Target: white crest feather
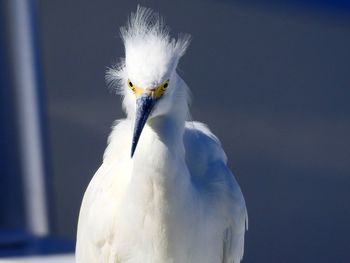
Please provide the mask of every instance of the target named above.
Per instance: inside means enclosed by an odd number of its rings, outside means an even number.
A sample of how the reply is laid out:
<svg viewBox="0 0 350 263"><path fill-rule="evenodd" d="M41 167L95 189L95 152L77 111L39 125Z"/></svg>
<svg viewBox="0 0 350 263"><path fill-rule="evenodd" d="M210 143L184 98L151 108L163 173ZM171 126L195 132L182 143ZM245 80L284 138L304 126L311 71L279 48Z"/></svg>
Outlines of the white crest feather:
<svg viewBox="0 0 350 263"><path fill-rule="evenodd" d="M169 37L169 28L165 25L164 20L159 14L148 8L138 6L136 12L131 14L131 15L126 26L120 28L121 35L125 48L125 59L122 59L121 62L112 67L107 70L106 79L110 86L120 88L128 77L125 72L126 65L126 61L131 59L136 56L139 62L146 61L145 57L152 50L160 58L157 60L167 63L167 68L171 68L170 64L174 67L176 67L179 59L183 56L190 42L190 35L186 34L180 34L177 39ZM119 90L121 94L123 94L122 90ZM137 63L129 63L133 65Z"/></svg>

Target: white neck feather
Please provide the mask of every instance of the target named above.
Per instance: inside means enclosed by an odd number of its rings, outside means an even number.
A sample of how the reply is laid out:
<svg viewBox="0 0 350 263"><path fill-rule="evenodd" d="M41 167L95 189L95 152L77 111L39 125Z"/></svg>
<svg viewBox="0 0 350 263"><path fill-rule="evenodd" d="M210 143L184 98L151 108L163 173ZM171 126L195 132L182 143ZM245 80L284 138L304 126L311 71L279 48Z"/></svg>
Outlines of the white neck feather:
<svg viewBox="0 0 350 263"><path fill-rule="evenodd" d="M133 158L133 167L132 180L142 180L137 183L151 180L154 183L171 184L173 180L178 180L177 176L184 177L181 179L186 179L186 175L178 175L180 166L182 171L185 164L185 160L183 140L184 122L165 116L154 118L145 125ZM164 185L164 187L174 187L171 185Z"/></svg>

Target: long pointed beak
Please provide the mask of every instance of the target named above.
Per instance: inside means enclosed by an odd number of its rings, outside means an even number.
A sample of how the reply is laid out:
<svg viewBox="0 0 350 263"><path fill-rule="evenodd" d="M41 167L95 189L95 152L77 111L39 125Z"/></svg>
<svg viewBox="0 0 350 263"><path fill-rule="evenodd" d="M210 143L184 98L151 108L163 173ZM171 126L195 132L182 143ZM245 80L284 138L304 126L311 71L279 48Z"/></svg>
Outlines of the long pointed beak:
<svg viewBox="0 0 350 263"><path fill-rule="evenodd" d="M132 144L131 151L131 159L133 156L142 131L147 120L155 104L156 100L152 95L153 94L147 94L143 93L136 101L136 113L134 129Z"/></svg>

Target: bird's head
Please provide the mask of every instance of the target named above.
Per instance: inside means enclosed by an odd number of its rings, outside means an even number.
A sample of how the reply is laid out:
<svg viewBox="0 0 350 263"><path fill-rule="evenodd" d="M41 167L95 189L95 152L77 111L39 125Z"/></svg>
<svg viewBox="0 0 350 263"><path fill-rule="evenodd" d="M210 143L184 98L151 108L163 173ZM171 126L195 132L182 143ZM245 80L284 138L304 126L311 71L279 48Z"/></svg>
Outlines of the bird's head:
<svg viewBox="0 0 350 263"><path fill-rule="evenodd" d="M132 13L127 26L121 28L121 33L125 48L125 59L115 67L108 70L107 75L107 79L113 84L117 84L118 90L123 96L123 106L129 118L134 118L135 121L133 139L131 149L131 158L133 155L143 128L147 121L159 116L169 114L174 110L174 106L177 102L176 98L181 96L178 86L179 78L176 72L176 68L180 58L183 56L190 41L189 35L183 35L176 39L170 37L162 18L156 13L149 9L138 6L136 13Z"/></svg>

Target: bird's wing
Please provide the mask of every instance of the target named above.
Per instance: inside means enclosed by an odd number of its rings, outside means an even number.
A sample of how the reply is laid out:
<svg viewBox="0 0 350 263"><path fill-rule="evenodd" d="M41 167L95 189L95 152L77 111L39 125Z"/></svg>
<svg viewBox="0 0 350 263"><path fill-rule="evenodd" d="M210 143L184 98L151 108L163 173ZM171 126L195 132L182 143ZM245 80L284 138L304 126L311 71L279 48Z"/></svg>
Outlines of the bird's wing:
<svg viewBox="0 0 350 263"><path fill-rule="evenodd" d="M104 154L104 158L102 164L93 177L84 195L79 216L76 250L76 262L90 263L91 262L107 262L110 257L113 250L111 248L111 242L113 234L114 218L118 211L122 196L125 191L130 175L127 168L130 164L129 152L129 142L132 140L129 134L131 129L129 120L117 120L108 141L108 146Z"/></svg>
<svg viewBox="0 0 350 263"><path fill-rule="evenodd" d="M79 215L77 234L76 253L76 263L84 262L89 263L98 261L100 250L95 244L96 242L91 238L93 230L89 226L91 221L90 216L95 213L91 213L93 208L97 193L96 182L100 181L102 176L104 176L109 169L109 164L103 163L100 167L95 174L93 178L90 182L88 187L84 195Z"/></svg>
<svg viewBox="0 0 350 263"><path fill-rule="evenodd" d="M240 188L235 178L230 170L227 166L227 157L221 146L220 142L216 136L210 131L206 125L198 122L186 122L186 126L184 136L184 143L186 154L186 160L187 166L191 175L192 182L197 185L198 188L214 197L217 201L218 220L223 220L220 224L222 227L222 263L239 263L243 257L244 245L244 237L248 219L245 201Z"/></svg>
<svg viewBox="0 0 350 263"><path fill-rule="evenodd" d="M220 142L217 137L213 134L205 124L199 122L191 121L187 121L185 127L184 140L184 144L186 151L186 161L192 177L202 177L205 173L209 162L213 160L222 160L225 164L227 160L226 155L221 146Z"/></svg>
<svg viewBox="0 0 350 263"><path fill-rule="evenodd" d="M240 188L235 178L231 172L226 165L220 163L220 172L228 179L226 180L227 186L227 193L223 200L228 200L224 203L228 204L227 210L228 220L228 225L224 231L223 242L223 262L227 263L230 262L239 263L243 257L244 249L244 240L245 232L248 227L248 218L247 211L244 198Z"/></svg>

